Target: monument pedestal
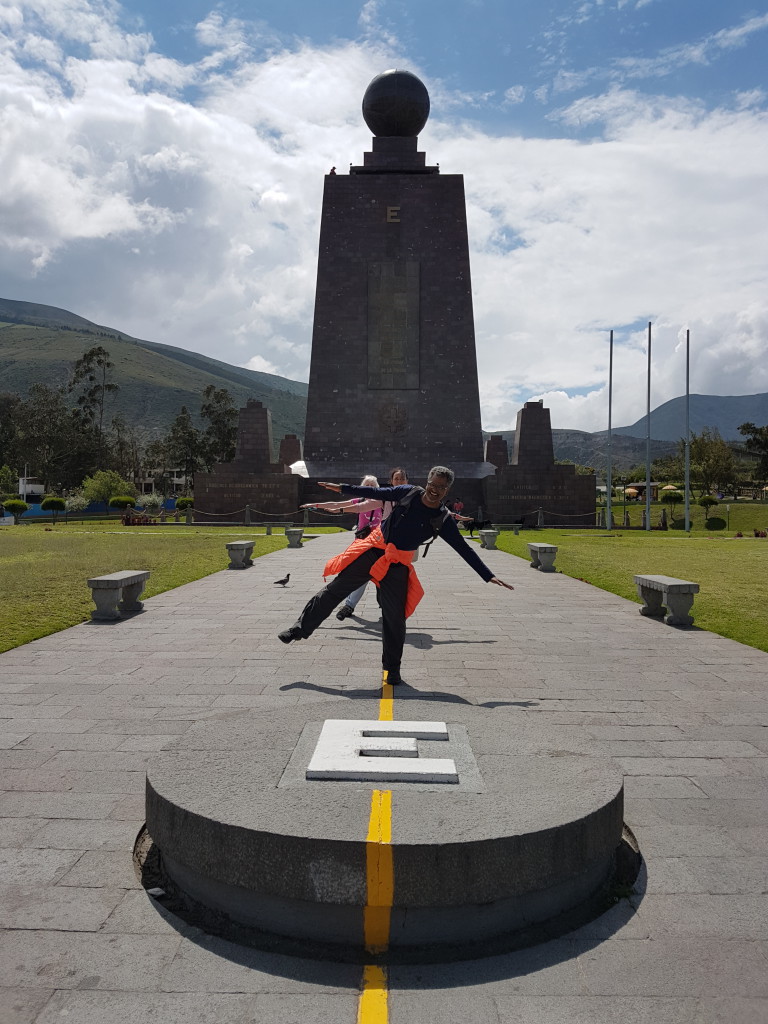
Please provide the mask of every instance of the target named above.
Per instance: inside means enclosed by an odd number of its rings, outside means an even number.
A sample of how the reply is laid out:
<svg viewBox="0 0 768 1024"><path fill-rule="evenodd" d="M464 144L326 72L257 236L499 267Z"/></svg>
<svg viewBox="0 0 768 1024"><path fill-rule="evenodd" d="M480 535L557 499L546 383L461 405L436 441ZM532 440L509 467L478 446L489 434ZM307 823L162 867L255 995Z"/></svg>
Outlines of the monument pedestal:
<svg viewBox="0 0 768 1024"><path fill-rule="evenodd" d="M574 729L573 743L552 747L542 725L495 720L491 711L451 704L446 719L447 740L418 740L418 757L396 758L412 773L422 758L454 761L456 781L408 782L372 778L347 781L306 777L325 721L369 718L377 727L399 724L376 722L378 701L357 700L309 706L267 715L248 714L198 725L149 767L147 779L147 828L160 852L169 882L199 905L246 928L257 945L284 940L340 959L366 958L365 914L372 904L369 823L373 790L391 792L391 876L387 954L401 959L440 958L482 955L484 944L522 945L550 930L594 916L614 871L622 836L623 778L614 764L589 755L589 743ZM407 719L431 724L435 702L408 701ZM358 758L378 770L379 757Z"/></svg>

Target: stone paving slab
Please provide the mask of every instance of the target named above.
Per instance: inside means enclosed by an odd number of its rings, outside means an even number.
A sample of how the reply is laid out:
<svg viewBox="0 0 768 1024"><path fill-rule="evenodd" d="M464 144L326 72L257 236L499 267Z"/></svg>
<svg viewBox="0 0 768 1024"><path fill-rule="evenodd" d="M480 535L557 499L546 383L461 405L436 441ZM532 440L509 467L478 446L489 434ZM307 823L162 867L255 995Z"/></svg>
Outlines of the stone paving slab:
<svg viewBox="0 0 768 1024"><path fill-rule="evenodd" d="M481 553L493 570L517 587L513 593L485 584L442 543L417 565L427 595L410 622L395 717L407 717L409 699L433 701L436 718L450 718L451 703L485 706L498 730L524 716L547 728L554 742L578 729L594 753L613 758L626 775L626 815L646 860L634 893L597 921L544 946L468 963L389 969L390 1024L486 1024L765 1024L768 1013L768 655L701 630L674 628L638 615L639 606L562 575L531 572L527 561L496 551ZM378 609L370 586L352 620L329 620L311 639L286 647L275 638L321 584L321 567L350 537L324 536L299 549L274 552L240 574L224 571L146 601L143 614L111 624L86 623L0 655L0 1020L4 1024L52 1024L68 1018L91 1024L141 1018L164 1024L322 1021L355 1024L360 967L308 961L243 949L178 923L140 889L130 861L133 841L143 821L143 780L146 763L202 721L225 722L241 713L379 696L380 667ZM286 589L272 583L291 571Z"/></svg>

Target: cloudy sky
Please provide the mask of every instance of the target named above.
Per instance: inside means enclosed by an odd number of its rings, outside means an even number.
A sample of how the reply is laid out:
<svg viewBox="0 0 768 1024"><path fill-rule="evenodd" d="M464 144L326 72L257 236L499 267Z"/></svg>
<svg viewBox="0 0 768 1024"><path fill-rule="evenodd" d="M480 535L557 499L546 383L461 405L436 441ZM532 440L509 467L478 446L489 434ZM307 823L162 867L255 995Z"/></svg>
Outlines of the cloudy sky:
<svg viewBox="0 0 768 1024"><path fill-rule="evenodd" d="M0 296L55 305L132 334L300 380L307 380L323 175L359 162L371 139L360 113L361 96L373 75L394 66L419 74L431 94L432 114L419 140L429 162L465 176L483 417L486 429L511 427L522 401L544 398L555 426L594 430L607 426L608 329L615 329L613 425L632 422L645 413L645 324L653 322L653 405L684 391L684 336L691 330L691 391L712 395L768 392L768 83L768 4L762 0L306 0L0 0Z"/></svg>

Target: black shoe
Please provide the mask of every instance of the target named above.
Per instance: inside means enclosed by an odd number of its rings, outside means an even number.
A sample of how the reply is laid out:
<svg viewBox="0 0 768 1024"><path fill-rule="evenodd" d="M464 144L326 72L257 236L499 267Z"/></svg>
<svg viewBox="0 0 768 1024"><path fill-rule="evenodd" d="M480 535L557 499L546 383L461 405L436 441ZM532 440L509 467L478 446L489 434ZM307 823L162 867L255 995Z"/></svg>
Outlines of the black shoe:
<svg viewBox="0 0 768 1024"><path fill-rule="evenodd" d="M290 627L290 628L279 633L278 637L283 643L288 644L294 641L302 639L302 634L300 629L295 626Z"/></svg>
<svg viewBox="0 0 768 1024"><path fill-rule="evenodd" d="M343 604L341 608L337 611L336 616L338 620L343 620L353 615L353 610L348 604Z"/></svg>
<svg viewBox="0 0 768 1024"><path fill-rule="evenodd" d="M399 670L388 670L387 673L386 682L391 685L395 685L404 684L405 682L401 676Z"/></svg>

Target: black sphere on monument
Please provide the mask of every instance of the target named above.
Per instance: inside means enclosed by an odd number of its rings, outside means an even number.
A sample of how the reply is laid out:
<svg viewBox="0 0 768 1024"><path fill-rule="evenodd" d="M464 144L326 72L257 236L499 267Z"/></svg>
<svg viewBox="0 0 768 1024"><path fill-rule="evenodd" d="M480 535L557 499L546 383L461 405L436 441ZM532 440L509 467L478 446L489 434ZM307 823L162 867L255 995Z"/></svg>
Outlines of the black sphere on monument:
<svg viewBox="0 0 768 1024"><path fill-rule="evenodd" d="M430 110L429 96L426 88L419 78L410 72L396 69L391 69L376 76L369 85L363 98L362 109L364 120L375 137L413 137L418 135L426 123Z"/></svg>

